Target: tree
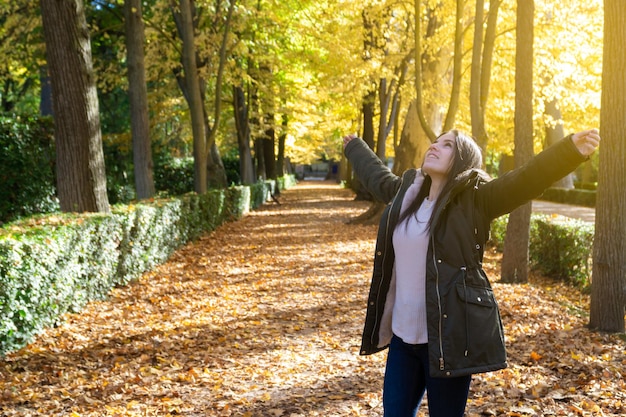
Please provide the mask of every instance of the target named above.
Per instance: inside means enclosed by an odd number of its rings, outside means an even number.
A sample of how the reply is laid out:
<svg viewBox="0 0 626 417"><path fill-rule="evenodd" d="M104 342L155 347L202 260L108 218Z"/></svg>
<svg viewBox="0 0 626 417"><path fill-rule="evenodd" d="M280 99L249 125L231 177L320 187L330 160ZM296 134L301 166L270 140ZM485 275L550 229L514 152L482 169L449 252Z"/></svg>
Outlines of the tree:
<svg viewBox="0 0 626 417"><path fill-rule="evenodd" d="M417 134L421 129L420 123L418 119L417 100L413 100L409 106L402 131L398 148L403 149L395 154L393 173L400 174L410 168L416 167L421 165L422 159L431 144L429 140L422 135Z"/></svg>
<svg viewBox="0 0 626 417"><path fill-rule="evenodd" d="M217 1L214 20L210 26L215 29L219 27L218 22L223 17L224 25L218 50L216 52L218 65L214 68L204 69L207 63L211 61L208 57L201 56L196 46L196 33L200 20L196 10L196 3L192 0L180 0L177 5L175 0L171 0L171 9L183 46L181 58L184 74L177 73L178 82L189 105L192 122L194 157L194 186L197 193L206 193L210 173L212 185L225 186L226 182L225 170L215 141L221 115L223 75L227 57L227 46L229 31L229 27L234 9L235 1L229 1L226 16L222 16L220 8L221 2ZM204 74L210 74L213 78L209 79L214 82L213 89L214 98L213 103L213 124L209 119L210 112L206 107L208 79Z"/></svg>
<svg viewBox="0 0 626 417"><path fill-rule="evenodd" d="M133 149L133 156L135 183L137 198L142 199L150 198L155 194L149 120L147 90L144 60L144 29L141 0L125 0L124 8L125 16L126 39L128 74L131 126Z"/></svg>
<svg viewBox="0 0 626 417"><path fill-rule="evenodd" d="M598 330L614 332L625 332L624 316L626 303L626 242L624 238L626 231L626 187L626 142L624 138L624 131L626 108L626 80L624 76L623 69L626 64L626 10L621 0L604 0L604 37L602 83L602 97L600 123L603 140L600 149L600 162L597 196L595 232L593 248L593 261L590 327Z"/></svg>
<svg viewBox="0 0 626 417"><path fill-rule="evenodd" d="M172 2L172 11L175 17L183 47L181 59L184 72L184 78L180 84L189 106L193 136L194 174L194 189L199 195L207 191L207 148L205 142L205 133L204 112L197 66L193 18L191 0L180 0L178 6Z"/></svg>
<svg viewBox="0 0 626 417"><path fill-rule="evenodd" d="M248 107L244 91L241 86L233 86L233 98L234 118L236 127L239 156L240 176L243 184L252 184L256 182L256 177L250 147L250 127L248 115Z"/></svg>
<svg viewBox="0 0 626 417"><path fill-rule="evenodd" d="M463 19L465 4L465 0L457 0L456 3L455 22L454 41L453 73L452 78L452 84L447 114L444 122L443 131L448 131L454 127L456 118L456 114L458 110L461 86L462 75L463 49Z"/></svg>
<svg viewBox="0 0 626 417"><path fill-rule="evenodd" d="M552 145L565 136L561 112L556 98L553 98L544 103L546 120L545 128L546 140L546 146ZM574 174L570 173L552 185L555 187L573 189L574 187Z"/></svg>
<svg viewBox="0 0 626 417"><path fill-rule="evenodd" d="M498 12L501 2L500 0L490 1L488 17L484 37L483 36L484 0L477 0L476 5L476 10L474 26L474 40L472 52L470 91L470 105L472 133L484 153L487 146L487 134L485 122L486 105L488 96L491 77L491 70L495 40ZM529 45L523 45L524 48L529 48L532 57L532 35ZM519 41L516 46L517 56L520 54ZM516 75L522 67L516 65ZM518 31L517 37L518 41L520 36ZM532 87L532 72L531 74L531 89ZM534 7L530 1L530 6ZM527 49L524 53L528 54Z"/></svg>
<svg viewBox="0 0 626 417"><path fill-rule="evenodd" d="M257 118L263 122L260 133L256 139L259 143L260 153L257 153L257 159L262 155L264 171L258 174L260 178L276 180L276 161L275 144L276 140L275 129L275 106L276 100L273 83L270 81L265 84L264 93L260 98L259 103L261 106L259 110L259 117L262 113L264 116ZM259 65L260 80L271 80L273 72L268 62L264 62Z"/></svg>
<svg viewBox="0 0 626 417"><path fill-rule="evenodd" d="M218 0L215 4L215 16L210 25L218 39L220 39L216 52L217 66L212 68L214 80L213 91L213 125L209 119L209 112L206 105L203 105L204 110L205 130L205 143L208 150L207 160L208 178L211 186L216 187L223 187L227 186L227 182L226 173L216 141L218 131L222 114L222 92L225 68L228 57L228 44L233 13L235 9L236 0L230 0L224 15L220 9L222 2ZM208 82L204 76L202 79L202 96L203 100L208 100ZM223 19L223 27L218 24ZM222 31L220 37L219 30L220 26Z"/></svg>
<svg viewBox="0 0 626 417"><path fill-rule="evenodd" d="M57 163L57 186L61 209L65 211L73 211L106 212L110 210L107 194L98 100L91 58L91 45L82 0L41 0L41 8L47 59L53 93Z"/></svg>
<svg viewBox="0 0 626 417"><path fill-rule="evenodd" d="M422 19L421 2L420 0L414 0L414 23L415 21L414 35L415 67L416 109L418 113L418 117L423 130L432 143L434 142L436 135L426 117L423 110L423 89L422 85L423 79L422 75L424 63L421 36L421 23Z"/></svg>
<svg viewBox="0 0 626 417"><path fill-rule="evenodd" d="M533 156L533 72L531 63L533 62L533 36L534 0L517 0L517 13L515 75L515 147L514 158L516 167L521 166ZM501 269L502 282L527 282L528 278L529 241L530 229L531 203L529 202L519 207L510 214L507 226Z"/></svg>

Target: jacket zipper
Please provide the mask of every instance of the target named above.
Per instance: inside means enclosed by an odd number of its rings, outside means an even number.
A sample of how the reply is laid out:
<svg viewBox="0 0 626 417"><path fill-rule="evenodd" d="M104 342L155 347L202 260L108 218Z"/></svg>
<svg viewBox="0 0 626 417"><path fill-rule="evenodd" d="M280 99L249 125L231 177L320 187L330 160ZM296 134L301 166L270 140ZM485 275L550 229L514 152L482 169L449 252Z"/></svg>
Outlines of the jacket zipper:
<svg viewBox="0 0 626 417"><path fill-rule="evenodd" d="M469 328L468 305L468 292L466 282L467 273L467 269L464 265L461 269L463 272L463 282L465 301L465 320L466 342L466 347L464 352L464 356L467 357L469 352Z"/></svg>
<svg viewBox="0 0 626 417"><path fill-rule="evenodd" d="M375 331L378 327L379 322L378 305L378 297L380 297L381 292L381 288L384 281L384 276L381 276L378 289L378 295L375 301L375 309L376 309L374 317L375 317L374 327ZM397 194L392 201L387 218L385 228L385 239L389 233L389 228L391 216L393 209L397 199ZM387 255L387 241L384 242L382 265L382 273L384 274L385 259ZM380 328L376 332L372 332L371 340L371 344L374 345L374 339L380 331ZM398 189L398 191L402 190L404 179L402 177L400 186ZM379 316L382 317L382 314Z"/></svg>
<svg viewBox="0 0 626 417"><path fill-rule="evenodd" d="M438 268L435 250L434 239L433 235L431 233L431 241L433 254L432 258L436 274L436 290L438 306L439 318L438 326L439 328L438 340L439 344L439 351L440 355L439 360L439 368L442 372L445 368L445 364L443 348L442 331L442 321L443 319L442 314L441 297L439 287L439 270Z"/></svg>

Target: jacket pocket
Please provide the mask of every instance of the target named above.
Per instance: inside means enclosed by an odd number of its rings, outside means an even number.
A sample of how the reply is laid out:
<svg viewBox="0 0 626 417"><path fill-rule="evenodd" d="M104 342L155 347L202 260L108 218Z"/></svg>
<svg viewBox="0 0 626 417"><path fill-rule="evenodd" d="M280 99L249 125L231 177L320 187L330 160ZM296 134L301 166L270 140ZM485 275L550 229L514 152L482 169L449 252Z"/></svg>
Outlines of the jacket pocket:
<svg viewBox="0 0 626 417"><path fill-rule="evenodd" d="M487 282L487 286L467 284L477 282L469 277L471 272L456 280L453 290L447 294L444 313L443 344L446 366L443 375L450 376L456 376L501 368L506 361L503 329L499 311L493 292Z"/></svg>
<svg viewBox="0 0 626 417"><path fill-rule="evenodd" d="M460 301L470 304L487 308L496 308L496 303L492 289L487 287L478 287L466 285L462 283L456 283L456 289L457 295ZM485 314L490 315L489 311L484 311L478 308L469 308L466 305L466 312L475 315L477 319L481 317Z"/></svg>

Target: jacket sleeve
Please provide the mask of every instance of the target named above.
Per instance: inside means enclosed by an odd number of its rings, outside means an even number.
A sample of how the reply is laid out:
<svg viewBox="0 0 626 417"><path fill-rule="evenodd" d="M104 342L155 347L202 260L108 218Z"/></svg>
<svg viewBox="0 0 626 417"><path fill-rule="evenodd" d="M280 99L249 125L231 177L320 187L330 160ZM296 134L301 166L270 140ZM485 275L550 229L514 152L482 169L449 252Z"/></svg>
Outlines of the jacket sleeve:
<svg viewBox="0 0 626 417"><path fill-rule="evenodd" d="M368 191L377 199L386 204L392 200L396 193L401 183L401 178L393 173L378 157L361 138L355 138L348 143L345 149L345 155L351 163L357 177Z"/></svg>
<svg viewBox="0 0 626 417"><path fill-rule="evenodd" d="M476 194L477 204L482 204L489 218L495 218L512 211L516 208L539 196L555 182L573 171L588 158L582 155L575 146L569 135L535 156L521 167L508 172L501 176L480 186Z"/></svg>

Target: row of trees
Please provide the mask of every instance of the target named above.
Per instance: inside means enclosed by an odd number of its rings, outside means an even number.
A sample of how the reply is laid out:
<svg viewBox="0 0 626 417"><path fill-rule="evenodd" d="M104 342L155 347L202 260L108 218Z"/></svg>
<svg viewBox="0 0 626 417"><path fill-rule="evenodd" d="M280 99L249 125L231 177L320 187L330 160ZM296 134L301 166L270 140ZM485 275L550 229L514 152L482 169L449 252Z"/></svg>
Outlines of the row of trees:
<svg viewBox="0 0 626 417"><path fill-rule="evenodd" d="M513 132L515 165L521 165L531 158L538 144L537 138L545 138L545 146L562 137L566 125L580 129L598 124L597 120L582 117L576 121L587 124L567 123L563 102L568 100L564 89L580 86L582 98L601 91L598 85L589 83L589 75L594 73L610 77L612 65L624 61L624 53L610 48L617 39L625 40L622 28L616 22L624 23L625 13L608 8L613 13L603 26L601 20L589 17L602 8L598 3L587 4L585 19L560 19L574 11L571 6L544 8L537 17L534 0L519 0L516 5L513 24L503 30L500 12L510 15L503 1L492 1L487 5L481 0L475 1L473 18L466 24L468 2L456 0L454 19L449 18L446 2L413 2L413 12L404 22L413 24L413 43L401 42L398 48L393 73L370 81L370 89L364 91L362 102L363 137L384 161L387 147L385 142L390 132L400 98L404 96L401 91L413 54L415 95L408 112L400 141L394 140L397 172L419 163L425 150L437 133L465 122L484 151L493 146L492 140L497 135L486 121L494 119L493 111L489 111L493 73L496 69L502 75L503 61L497 67L492 64L498 57L495 53L509 30L515 34L512 48L514 59L511 64L513 105L500 107L495 113L504 119L513 116ZM626 277L621 266L625 255L622 246L624 227L612 228L606 223L597 222L608 229L597 233L594 245L593 290L590 326L598 329L623 332L626 301ZM529 203L510 214L507 230L501 274L504 282L528 282L528 250L531 207ZM364 13L364 62L368 62L375 53L387 56L392 54L399 37L388 37L388 28L396 24L401 13L394 11L385 3L383 12L371 15ZM575 60L576 72L570 71L556 57L568 59L569 49L558 50L543 43L535 36L536 20L554 26L560 21L565 23L560 36L566 35L571 49L571 42L581 41L586 54ZM622 190L624 147L622 137L603 124L602 135L615 147L610 154L602 152L603 158L613 158L616 163L611 175L602 176L601 190ZM602 101L612 105L601 108L602 120L611 120L612 128L618 129L624 121L623 79L608 85L603 77ZM608 219L625 214L617 212L612 198L599 191L598 196L597 217ZM383 208L378 202L356 221L374 220ZM588 42L587 31L598 34L603 28L605 35L604 47ZM449 29L447 39L454 39L452 45L435 39L445 32L445 20L454 22L454 29ZM469 120L459 112L465 91ZM462 46L468 32L472 33L472 46L467 50ZM538 123L536 110L538 101L543 112L542 123ZM605 65L603 70L598 54L602 51ZM593 108L588 101L584 107L587 112ZM508 95L500 90L499 100ZM545 58L546 51L553 54L551 59ZM410 43L413 49L403 55ZM535 53L536 43L543 47ZM550 42L558 43L555 35ZM378 120L378 129L374 125L373 120ZM500 127L500 134L508 131ZM532 65L538 60L543 65ZM504 25L512 21L506 18ZM601 171L608 165L602 164Z"/></svg>
<svg viewBox="0 0 626 417"><path fill-rule="evenodd" d="M150 198L154 193L152 150L156 144L170 145L172 154L188 155L187 149L193 149L195 190L202 193L209 187L225 186L227 180L218 142L238 150L242 182L251 183L260 178L274 178L282 174L287 126L294 103L289 98L297 94L286 65L281 64L285 54L307 54L305 45L291 46L289 33L297 31L280 22L289 20L290 4L269 2L201 1L63 1L35 1L0 2L1 22L0 45L6 58L0 77L3 88L0 93L4 111L16 114L33 112L38 102L41 114L55 114L58 193L62 209L69 211L107 211L102 150L102 140L132 148L136 192L139 198ZM277 44L281 53L271 52ZM308 7L306 3L297 2L298 7Z"/></svg>
<svg viewBox="0 0 626 417"><path fill-rule="evenodd" d="M622 218L618 191L623 176L619 134L608 125L624 115L621 82L608 73L624 63L621 45L625 20L617 0L559 2L554 0L513 2L452 0L403 2L372 0L360 3L298 0L126 0L122 1L40 0L39 6L26 0L1 1L2 28L0 46L5 58L0 75L0 100L5 111L30 111L37 105L42 113L54 111L58 159L58 191L63 210L108 211L103 175L102 140L118 141L132 148L136 194L143 199L154 194L151 150L160 142L177 151L193 150L195 191L226 185L221 153L236 149L243 183L281 175L286 156L303 163L319 157L340 158L340 136L349 131L358 131L382 159L393 153L396 171L417 165L425 148L437 133L455 126L473 132L490 164L496 165L494 155L515 149L516 163L521 163L553 137L598 124L601 118L602 145L595 261L609 268L594 267L594 286L611 295L612 313L592 309L592 325L607 329L624 329L625 278L620 269L625 251L617 243L624 226L602 229L602 219ZM525 280L528 207L513 215L510 226L518 240L507 243L504 279Z"/></svg>

